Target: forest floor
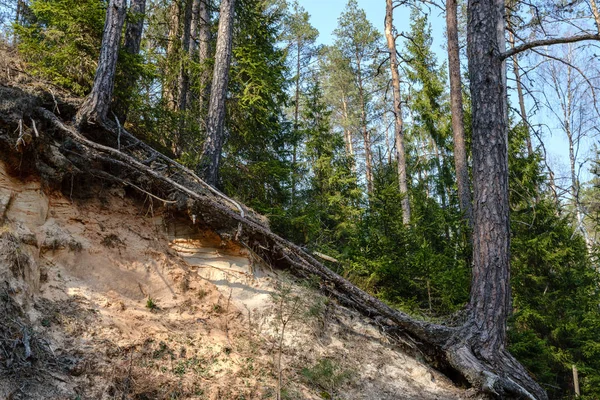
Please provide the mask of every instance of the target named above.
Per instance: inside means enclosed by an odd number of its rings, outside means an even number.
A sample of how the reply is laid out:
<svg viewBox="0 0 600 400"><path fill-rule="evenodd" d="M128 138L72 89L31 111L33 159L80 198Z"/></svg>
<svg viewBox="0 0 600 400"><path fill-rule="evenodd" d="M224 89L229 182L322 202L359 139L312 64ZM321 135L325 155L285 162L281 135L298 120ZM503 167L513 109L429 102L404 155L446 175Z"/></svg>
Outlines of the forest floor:
<svg viewBox="0 0 600 400"><path fill-rule="evenodd" d="M21 180L8 174L4 164L0 164L0 216L4 216L0 237L0 297L4 311L0 316L5 340L14 344L0 356L0 398L23 399L257 399L277 398L277 359L283 321L289 318L282 344L282 375L283 399L466 399L466 391L455 388L447 378L387 342L384 336L364 318L324 297L307 284L300 284L284 273L271 270L263 261L254 259L245 248L221 240L217 234L171 216L164 208L127 197L125 190L99 188L95 198L73 200L60 194L46 194L36 179ZM9 364L21 368L13 374Z"/></svg>

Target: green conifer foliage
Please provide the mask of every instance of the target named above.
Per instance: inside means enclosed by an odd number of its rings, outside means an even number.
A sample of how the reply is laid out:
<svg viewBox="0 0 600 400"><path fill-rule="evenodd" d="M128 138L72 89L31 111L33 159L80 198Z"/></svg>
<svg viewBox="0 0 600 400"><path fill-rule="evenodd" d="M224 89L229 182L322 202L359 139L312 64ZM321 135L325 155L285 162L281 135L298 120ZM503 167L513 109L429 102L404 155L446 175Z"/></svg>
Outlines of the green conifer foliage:
<svg viewBox="0 0 600 400"><path fill-rule="evenodd" d="M302 183L301 200L297 211L292 208L291 234L298 242L336 257L343 252L351 237L356 235L356 222L360 214L359 206L361 195L361 191L357 184L357 180L351 169L351 159L343 152L344 144L341 134L331 129L330 122L331 112L324 101L322 89L315 74L308 83L302 115L301 134L306 138L303 157L306 161L304 168L307 172Z"/></svg>
<svg viewBox="0 0 600 400"><path fill-rule="evenodd" d="M15 27L15 31L18 37L18 46L19 50L31 67L31 71L71 90L78 95L83 95L89 92L94 78L102 35L106 9L106 3L95 0L33 0L29 6L33 15L31 20Z"/></svg>
<svg viewBox="0 0 600 400"><path fill-rule="evenodd" d="M237 25L234 32L233 57L229 87L230 93L227 106L228 114L226 124L229 134L229 138L225 148L221 173L225 191L233 196L241 199L254 208L270 217L274 227L279 225L289 196L290 161L288 156L290 129L283 121L283 108L287 101L285 76L286 72L284 52L276 46L282 14L279 8L270 5L270 1L260 0L244 0L239 2L237 10Z"/></svg>
<svg viewBox="0 0 600 400"><path fill-rule="evenodd" d="M513 304L514 314L511 320L509 332L510 351L523 363L554 399L572 398L573 394L572 365L578 366L582 399L597 399L600 395L600 292L598 274L593 267L583 239L574 229L572 222L562 214L548 193L536 193L537 188L543 188L545 183L541 174L539 153L527 156L526 141L527 130L518 124L511 132L509 155L511 195L511 224L512 238L511 249Z"/></svg>

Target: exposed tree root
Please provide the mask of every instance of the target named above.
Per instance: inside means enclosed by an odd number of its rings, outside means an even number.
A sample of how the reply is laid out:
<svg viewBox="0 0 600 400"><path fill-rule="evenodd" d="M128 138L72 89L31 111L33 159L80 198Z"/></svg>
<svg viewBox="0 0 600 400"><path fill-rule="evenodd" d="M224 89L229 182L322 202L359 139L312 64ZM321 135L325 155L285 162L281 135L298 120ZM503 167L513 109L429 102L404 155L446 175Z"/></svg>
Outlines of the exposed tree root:
<svg viewBox="0 0 600 400"><path fill-rule="evenodd" d="M156 151L121 128L106 121L95 134L102 134L104 144L97 143L86 138L76 129L60 120L55 114L44 108L38 107L35 111L39 117L55 128L63 143L59 150L63 159L72 164L69 170L97 176L124 184L162 201L174 203L178 209L188 214L194 223L202 223L218 232L229 234L231 239L240 241L263 259L302 277L317 276L321 279L321 289L342 303L355 309L372 319L394 339L403 336L400 341L418 349L439 368L468 383L482 396L506 399L547 399L546 394L517 361L502 348L492 354L480 354L477 350L480 344L475 323L469 319L460 327L444 326L414 319L408 315L392 308L358 288L332 271L301 248L273 233L264 219L251 210L208 185L192 171ZM116 148L118 139L121 151L110 146L113 142ZM39 123L37 128L44 136L44 131Z"/></svg>

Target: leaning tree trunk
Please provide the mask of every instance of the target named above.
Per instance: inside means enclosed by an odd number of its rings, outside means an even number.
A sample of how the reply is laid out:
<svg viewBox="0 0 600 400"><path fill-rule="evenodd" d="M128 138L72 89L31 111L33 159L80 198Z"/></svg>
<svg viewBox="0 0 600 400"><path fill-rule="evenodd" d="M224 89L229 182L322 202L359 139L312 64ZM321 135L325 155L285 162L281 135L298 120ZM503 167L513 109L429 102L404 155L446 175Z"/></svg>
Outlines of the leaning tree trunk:
<svg viewBox="0 0 600 400"><path fill-rule="evenodd" d="M220 160L222 149L225 139L225 131L224 127L225 117L225 105L232 52L232 40L235 0L222 0L220 8L220 16L216 49L215 62L207 120L207 136L204 145L200 168L206 181L213 186L217 185Z"/></svg>
<svg viewBox="0 0 600 400"><path fill-rule="evenodd" d="M102 123L107 117L112 98L117 60L119 47L126 11L126 4L125 0L110 0L107 10L104 28L99 60L91 93L87 97L81 107L76 117L78 125L83 125L95 122Z"/></svg>
<svg viewBox="0 0 600 400"><path fill-rule="evenodd" d="M446 0L446 23L447 33L448 63L450 83L450 95L452 127L454 143L454 157L460 209L470 230L473 226L473 218L472 203L465 137L464 128L464 116L462 98L462 87L460 71L460 63L458 29L457 8L457 0Z"/></svg>
<svg viewBox="0 0 600 400"><path fill-rule="evenodd" d="M395 139L397 162L397 168L399 184L399 191L403 196L402 200L403 222L407 226L410 222L410 201L408 195L406 157L404 144L403 123L401 103L400 79L396 46L393 23L393 4L392 0L386 0L385 34L389 51L392 76L393 98L393 104L395 135Z"/></svg>
<svg viewBox="0 0 600 400"><path fill-rule="evenodd" d="M509 254L508 151L506 81L505 63L500 55L505 49L504 0L469 0L468 49L470 84L473 108L473 164L474 210L472 285L466 321L447 345L449 362L464 371L471 382L480 382L481 387L504 398L516 398L547 399L546 393L527 373L523 367L506 351L506 325L511 309ZM481 371L495 371L487 374Z"/></svg>

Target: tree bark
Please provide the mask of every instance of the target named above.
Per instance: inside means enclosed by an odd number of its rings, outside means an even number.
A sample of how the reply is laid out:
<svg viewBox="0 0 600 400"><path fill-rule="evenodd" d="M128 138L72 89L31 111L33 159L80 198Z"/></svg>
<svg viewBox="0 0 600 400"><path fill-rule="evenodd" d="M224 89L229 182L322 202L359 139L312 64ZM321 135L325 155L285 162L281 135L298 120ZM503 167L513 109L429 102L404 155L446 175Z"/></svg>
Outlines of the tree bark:
<svg viewBox="0 0 600 400"><path fill-rule="evenodd" d="M163 99L166 103L166 107L170 110L177 110L177 79L178 73L175 67L177 64L176 60L178 56L178 52L180 47L181 17L182 0L174 0L171 4L169 12L169 27L168 40L166 52L166 63L162 88L163 88Z"/></svg>
<svg viewBox="0 0 600 400"><path fill-rule="evenodd" d="M450 87L451 114L454 145L454 158L459 201L460 208L467 223L468 229L472 231L473 223L472 197L471 193L464 128L464 115L462 99L462 90L459 47L457 10L457 0L446 0L446 23L448 55L448 63Z"/></svg>
<svg viewBox="0 0 600 400"><path fill-rule="evenodd" d="M92 90L85 100L78 112L76 118L78 126L96 122L101 123L106 119L110 106L112 98L119 46L126 12L126 4L125 0L110 0L107 10L99 59Z"/></svg>
<svg viewBox="0 0 600 400"><path fill-rule="evenodd" d="M136 55L139 54L141 44L145 13L146 0L131 0L129 10L131 19L127 23L125 37L124 49L130 54Z"/></svg>
<svg viewBox="0 0 600 400"><path fill-rule="evenodd" d="M146 0L131 0L129 9L128 18L126 18L124 49L129 55L137 56L140 50L144 23ZM115 107L115 111L122 124L126 120L129 109L129 104L125 101L118 101ZM126 78L124 83L126 86L123 91L127 94L135 86L138 76L132 74Z"/></svg>
<svg viewBox="0 0 600 400"><path fill-rule="evenodd" d="M202 68L199 80L199 85L200 89L199 96L199 103L198 108L201 116L205 115L210 93L210 72L207 66L207 62L210 57L211 30L210 11L210 0L199 0L199 16L198 39L198 61Z"/></svg>
<svg viewBox="0 0 600 400"><path fill-rule="evenodd" d="M181 36L181 44L180 65L178 73L178 95L177 106L179 111L185 111L187 108L187 103L189 91L189 76L188 69L190 53L190 45L193 41L191 40L192 10L193 0L185 0L183 18L183 22ZM184 128L182 123L180 123L180 130Z"/></svg>
<svg viewBox="0 0 600 400"><path fill-rule="evenodd" d="M600 33L600 13L599 11L595 0L590 0L590 5L596 26L598 33Z"/></svg>
<svg viewBox="0 0 600 400"><path fill-rule="evenodd" d="M356 54L355 60L357 69L357 74L356 78L358 83L359 97L361 112L361 125L365 154L366 178L368 195L370 196L374 193L373 180L372 157L370 130L369 132L367 121L366 99L361 64L362 61L360 55Z"/></svg>
<svg viewBox="0 0 600 400"><path fill-rule="evenodd" d="M469 0L468 41L468 53L471 95L473 107L473 167L474 211L472 287L467 312L467 320L448 345L450 364L467 371L471 366L470 381L479 381L481 386L503 398L517 395L526 398L547 399L546 393L527 373L523 367L506 351L506 326L511 307L509 251L508 152L508 127L505 64L501 55L505 49L504 0ZM495 371L494 377L480 372L487 370Z"/></svg>
<svg viewBox="0 0 600 400"><path fill-rule="evenodd" d="M202 158L200 166L203 175L206 181L213 186L217 185L220 160L222 149L225 139L225 131L224 127L225 117L225 105L232 52L232 41L235 0L222 0L220 8L220 15L214 68L207 122L207 136L204 145Z"/></svg>
<svg viewBox="0 0 600 400"><path fill-rule="evenodd" d="M393 0L386 0L385 34L390 57L390 63L392 75L393 99L394 125L397 165L397 169L399 185L399 190L402 196L402 201L403 223L407 226L410 222L411 215L410 204L410 200L408 194L406 158L404 143L403 124L401 101L399 66L398 62L393 22Z"/></svg>

